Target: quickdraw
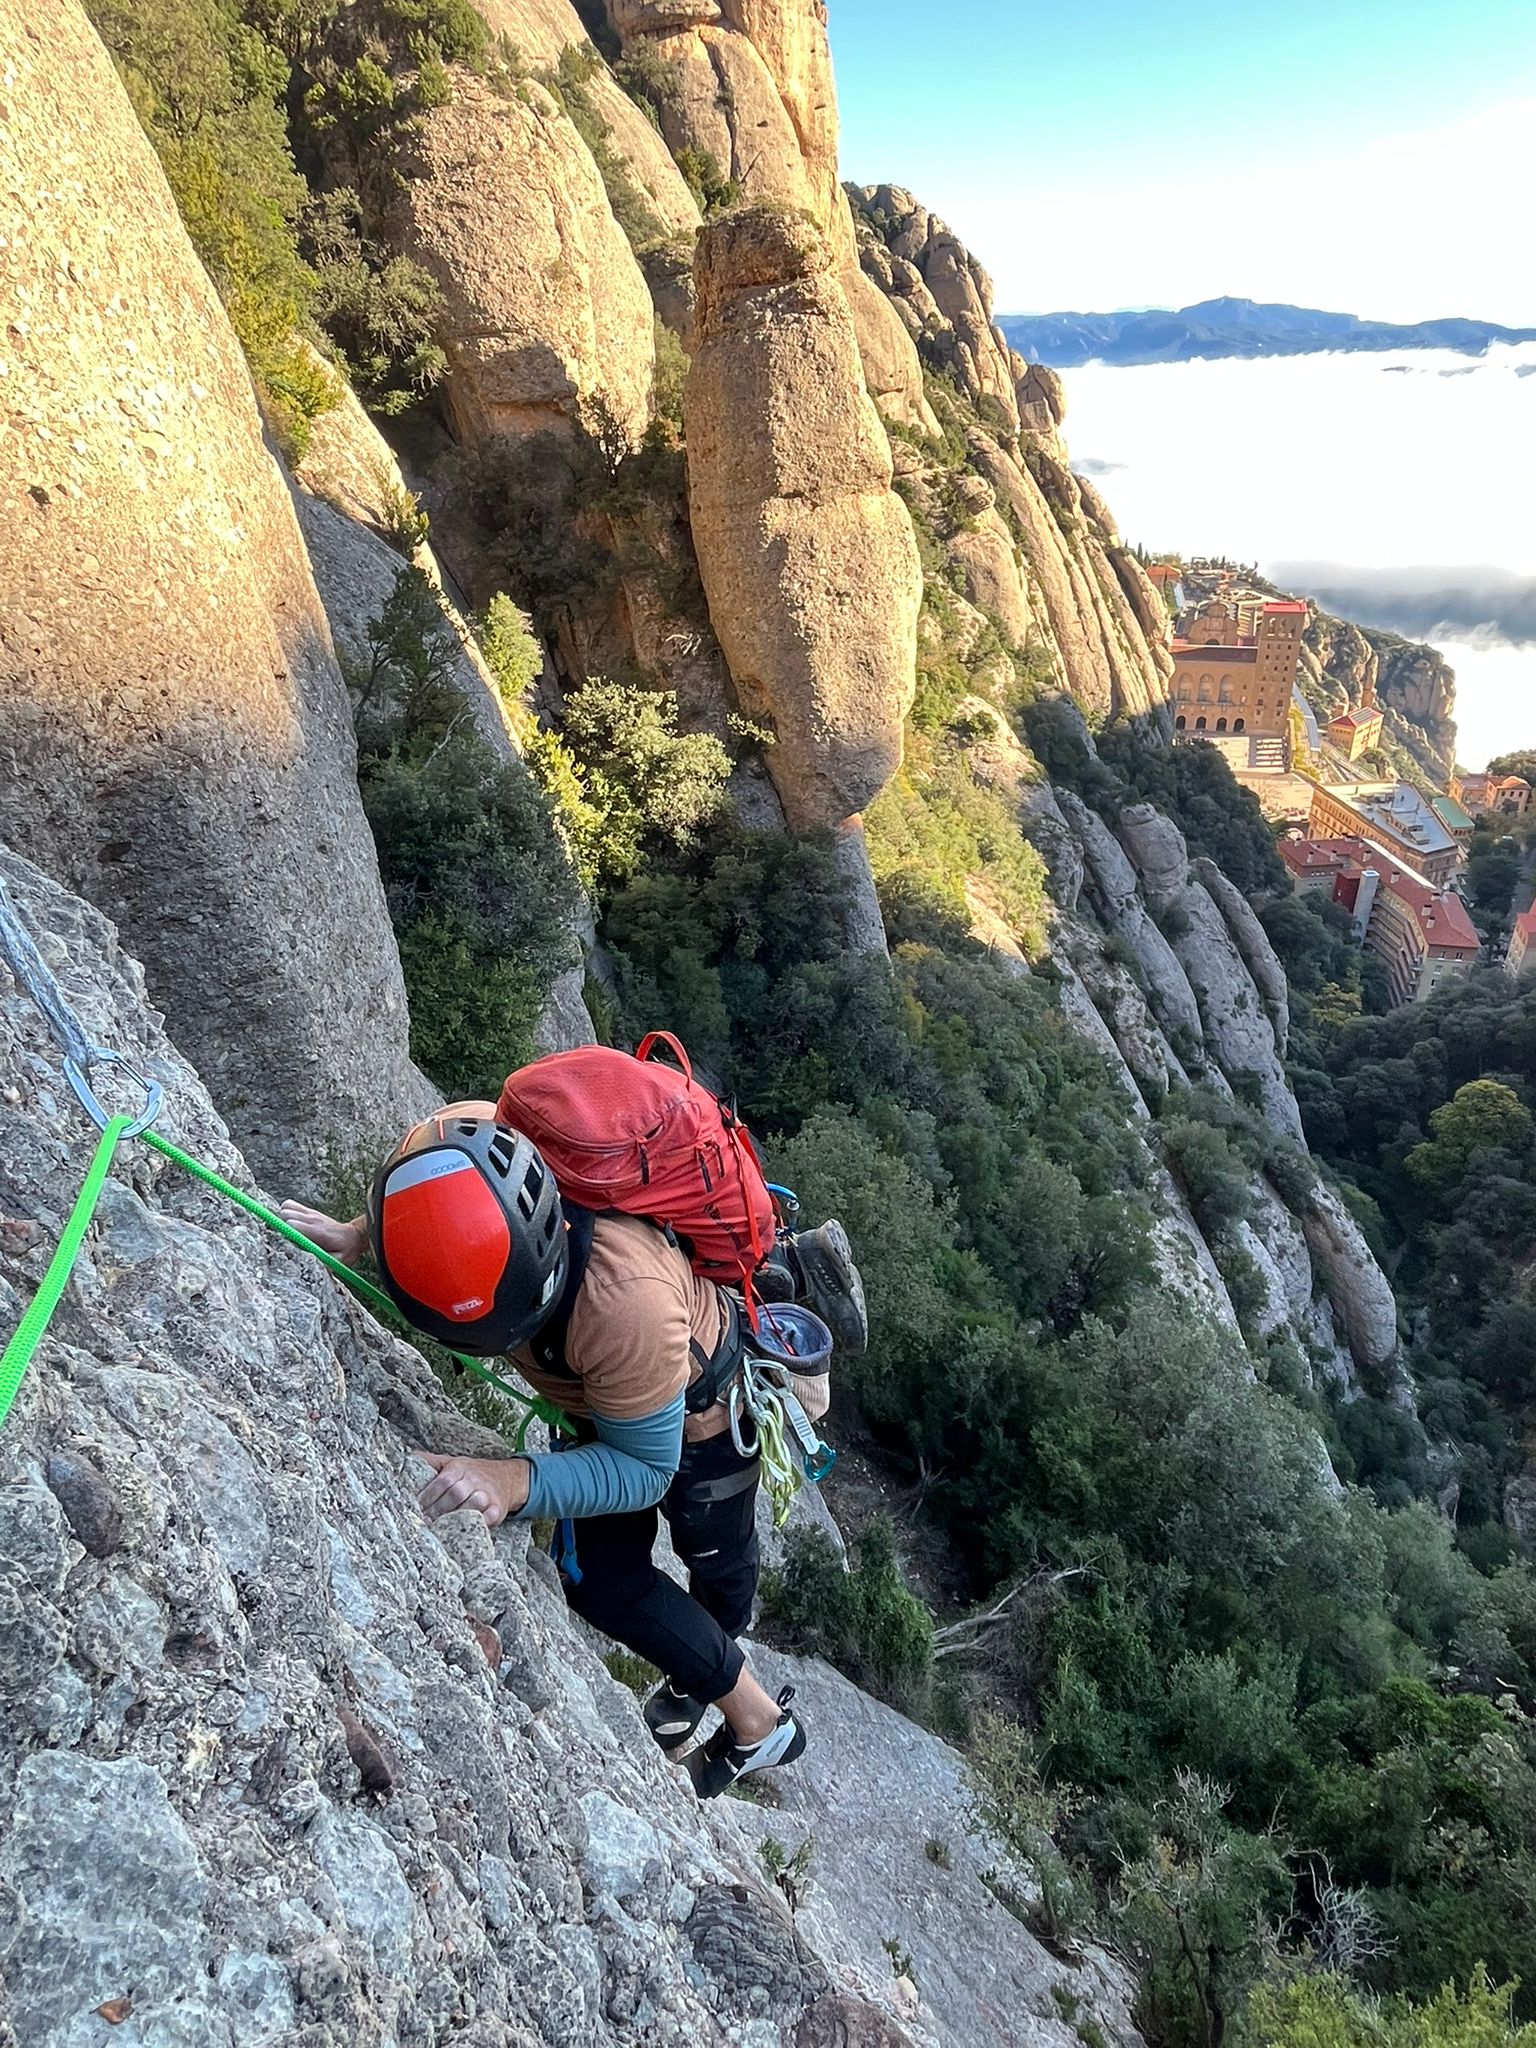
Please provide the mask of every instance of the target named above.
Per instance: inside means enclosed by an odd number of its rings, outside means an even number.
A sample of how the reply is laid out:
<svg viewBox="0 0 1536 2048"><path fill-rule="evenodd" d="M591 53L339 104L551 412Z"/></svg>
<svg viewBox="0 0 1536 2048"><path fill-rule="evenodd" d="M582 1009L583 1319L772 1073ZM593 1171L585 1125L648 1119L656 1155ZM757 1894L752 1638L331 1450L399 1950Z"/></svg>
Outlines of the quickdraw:
<svg viewBox="0 0 1536 2048"><path fill-rule="evenodd" d="M785 1369L749 1355L745 1357L728 1398L728 1417L733 1444L741 1458L761 1458L762 1482L772 1504L774 1527L783 1526L803 1479L818 1485L833 1468L836 1453L818 1437L791 1385L791 1376ZM785 1427L795 1438L798 1457L792 1455Z"/></svg>

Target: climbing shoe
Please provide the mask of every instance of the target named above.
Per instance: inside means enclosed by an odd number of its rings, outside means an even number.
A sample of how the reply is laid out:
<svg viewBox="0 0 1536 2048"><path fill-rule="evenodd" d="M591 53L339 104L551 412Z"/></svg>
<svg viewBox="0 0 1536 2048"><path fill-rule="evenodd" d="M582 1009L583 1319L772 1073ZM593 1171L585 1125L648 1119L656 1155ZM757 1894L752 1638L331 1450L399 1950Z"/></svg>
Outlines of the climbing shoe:
<svg viewBox="0 0 1536 2048"><path fill-rule="evenodd" d="M813 1310L829 1328L839 1350L850 1357L864 1353L868 1340L868 1323L863 1288L847 1234L840 1222L831 1220L814 1229L781 1236L753 1280L760 1298L767 1302L786 1300L798 1302Z"/></svg>
<svg viewBox="0 0 1536 2048"><path fill-rule="evenodd" d="M700 1800L719 1796L739 1779L762 1769L788 1764L798 1759L805 1750L807 1738L803 1722L790 1710L795 1688L786 1685L777 1697L781 1712L775 1728L757 1744L743 1745L737 1743L728 1724L723 1724L686 1762Z"/></svg>
<svg viewBox="0 0 1536 2048"><path fill-rule="evenodd" d="M688 1694L675 1690L669 1681L664 1681L645 1701L644 1717L658 1745L665 1753L674 1754L691 1738L707 1711L707 1704Z"/></svg>

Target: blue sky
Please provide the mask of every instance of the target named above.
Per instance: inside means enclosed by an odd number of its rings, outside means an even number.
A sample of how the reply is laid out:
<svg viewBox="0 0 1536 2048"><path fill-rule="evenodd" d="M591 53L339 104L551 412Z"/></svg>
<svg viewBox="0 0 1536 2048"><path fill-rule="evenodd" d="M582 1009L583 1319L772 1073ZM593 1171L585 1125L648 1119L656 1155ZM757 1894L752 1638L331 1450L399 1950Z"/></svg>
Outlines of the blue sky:
<svg viewBox="0 0 1536 2048"><path fill-rule="evenodd" d="M1161 0L829 0L847 178L904 183L945 216L995 274L1000 310L1180 303L1230 290L1400 319L1457 313L1536 325L1536 279L1527 224L1536 136L1536 5L1528 0L1280 0Z"/></svg>

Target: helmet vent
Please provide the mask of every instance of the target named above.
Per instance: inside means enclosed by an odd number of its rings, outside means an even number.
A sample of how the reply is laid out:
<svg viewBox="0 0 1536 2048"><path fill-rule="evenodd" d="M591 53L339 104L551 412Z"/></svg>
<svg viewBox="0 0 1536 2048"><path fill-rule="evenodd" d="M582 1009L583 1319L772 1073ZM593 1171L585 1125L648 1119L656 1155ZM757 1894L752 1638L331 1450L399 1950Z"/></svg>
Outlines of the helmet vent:
<svg viewBox="0 0 1536 2048"><path fill-rule="evenodd" d="M524 1215L530 1219L533 1215L543 1186L544 1174L537 1163L530 1163L518 1196L518 1204Z"/></svg>
<svg viewBox="0 0 1536 2048"><path fill-rule="evenodd" d="M510 1172L516 1152L516 1140L514 1134L498 1127L490 1139L487 1148L491 1162L504 1176Z"/></svg>

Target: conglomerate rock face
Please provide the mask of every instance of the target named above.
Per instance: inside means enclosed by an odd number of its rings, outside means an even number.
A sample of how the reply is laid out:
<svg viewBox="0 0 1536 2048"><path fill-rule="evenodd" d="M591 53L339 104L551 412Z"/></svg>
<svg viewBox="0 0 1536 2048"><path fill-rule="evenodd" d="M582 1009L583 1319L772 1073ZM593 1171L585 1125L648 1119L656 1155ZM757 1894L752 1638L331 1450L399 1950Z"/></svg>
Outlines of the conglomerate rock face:
<svg viewBox="0 0 1536 2048"><path fill-rule="evenodd" d="M973 405L991 401L995 422L1006 432L1016 431L1020 423L1014 359L992 322L992 284L989 275L947 226L902 188L890 184L850 189L862 268L895 308L906 329L935 368L947 373Z"/></svg>
<svg viewBox="0 0 1536 2048"><path fill-rule="evenodd" d="M671 235L690 235L699 226L699 208L658 130L603 66L598 66L581 88L605 130L607 144L622 162L660 228ZM494 37L506 37L524 64L542 72L555 68L567 50L586 51L590 42L589 31L569 0L481 0L478 10Z"/></svg>
<svg viewBox="0 0 1536 2048"><path fill-rule="evenodd" d="M1071 1990L1116 2048L1138 2048L1122 1973L1094 1954L1072 1968L1049 1957L982 1882L1004 1851L963 1831L963 1760L820 1664L765 1659L767 1679L800 1686L815 1737L778 1814L725 1799L705 1808L649 1740L635 1698L612 1681L524 1529L489 1533L473 1514L426 1525L416 1505L412 1445L496 1456L506 1445L450 1408L418 1354L388 1335L312 1263L144 1146L120 1152L71 1285L0 1436L0 2040L30 2048L528 2048L1075 2048L1056 1988ZM37 1285L92 1142L40 1013L0 968L0 1211L0 1327L12 1328ZM166 1084L165 1132L237 1182L246 1171L196 1078L148 1009L141 975L99 915L1 848L0 870L83 1026ZM797 1919L764 1876L761 1841L816 1832L820 1879ZM894 1977L882 1943L892 1939L920 1960L918 1983ZM932 1862L930 1836L952 1845L951 1868Z"/></svg>
<svg viewBox="0 0 1536 2048"><path fill-rule="evenodd" d="M1134 804L1121 812L1120 837L1141 879L1145 894L1186 974L1198 1003L1204 1042L1230 1082L1248 1079L1257 1089L1265 1117L1277 1134L1304 1145L1300 1115L1283 1066L1280 1035L1255 983L1225 914L1190 866L1185 842L1175 826L1148 804Z"/></svg>
<svg viewBox="0 0 1536 2048"><path fill-rule="evenodd" d="M668 68L667 86L658 110L663 134L675 155L689 149L708 155L721 173L736 180L745 199L800 206L829 228L837 198L837 107L823 7L815 0L608 0L608 13L627 55L643 48Z"/></svg>
<svg viewBox="0 0 1536 2048"><path fill-rule="evenodd" d="M1230 934L1264 1004L1274 1032L1277 1051L1283 1059L1287 1051L1289 1027L1289 987L1284 970L1259 919L1248 900L1214 863L1203 857L1192 862L1194 873L1220 910Z"/></svg>
<svg viewBox="0 0 1536 2048"><path fill-rule="evenodd" d="M979 509L949 547L969 598L986 609L1015 646L1043 647L1052 655L1060 682L1095 719L1113 715L1165 721L1170 671L1166 613L1139 566L1120 542L1107 508L1091 485L1072 474L1058 431L1064 409L1060 379L1047 369L1022 363L992 323L992 279L947 225L900 186L848 187L862 279L886 300L923 365L952 384L980 417L969 438L968 466L990 485L996 510Z"/></svg>
<svg viewBox="0 0 1536 2048"><path fill-rule="evenodd" d="M642 55L666 77L657 111L662 133L674 153L709 163L734 182L745 202L787 205L810 214L828 235L851 312L868 390L884 416L901 425L936 434L938 426L924 396L921 363L900 318L859 267L849 206L837 178L838 114L823 0L608 0L608 14L628 56Z"/></svg>
<svg viewBox="0 0 1536 2048"><path fill-rule="evenodd" d="M462 72L454 73L452 98L423 117L404 145L390 234L397 247L432 272L446 301L437 336L449 359L444 395L456 439L472 444L585 426L637 442L647 424L655 356L652 308L644 277L614 216L594 161L571 122L543 87L527 82L511 97Z"/></svg>
<svg viewBox="0 0 1536 2048"><path fill-rule="evenodd" d="M318 590L339 656L365 673L373 654L368 631L382 616L403 570L414 567L434 592L455 646L448 681L462 698L477 732L503 762L519 752L510 716L464 617L445 593L442 572L431 547L420 541L403 554L398 521L411 513L414 501L393 452L348 386L336 406L316 418L304 456L293 468L294 500Z"/></svg>
<svg viewBox="0 0 1536 2048"><path fill-rule="evenodd" d="M790 822L797 827L836 823L863 810L901 761L902 724L913 694L921 573L909 515L892 490L888 441L862 381L852 325L825 238L804 216L758 207L707 225L696 256L697 342L685 394L692 533L714 629L746 710L771 720L777 737L767 760Z"/></svg>
<svg viewBox="0 0 1536 2048"><path fill-rule="evenodd" d="M9 216L0 254L0 354L9 424L0 451L0 830L123 922L149 969L156 998L211 1077L254 1159L289 1185L313 1183L326 1133L350 1129L363 1152L432 1099L409 1063L403 982L356 786L349 706L288 494L266 447L242 355L105 51L72 0L38 17L8 0L0 8L0 182Z"/></svg>
<svg viewBox="0 0 1536 2048"><path fill-rule="evenodd" d="M1064 992L1064 1012L1081 1034L1107 1051L1122 1083L1155 1101L1170 1087L1192 1081L1224 1095L1257 1084L1266 1119L1279 1136L1303 1145L1301 1119L1282 1064L1288 1020L1284 974L1252 907L1222 872L1204 858L1191 861L1181 832L1149 803L1127 806L1120 815L1118 836L1072 792L1058 791L1059 812L1082 848L1084 905L1098 929L1067 925L1057 930L1056 958L1071 964L1072 984ZM1313 1375L1351 1398L1362 1386L1409 1409L1413 1398L1401 1364L1393 1289L1338 1194L1320 1178L1294 1216L1262 1174L1254 1174L1250 1216L1233 1234L1264 1282L1265 1298L1255 1317L1260 1335L1286 1331L1298 1340ZM1103 953L1105 931L1130 958L1131 975Z"/></svg>

